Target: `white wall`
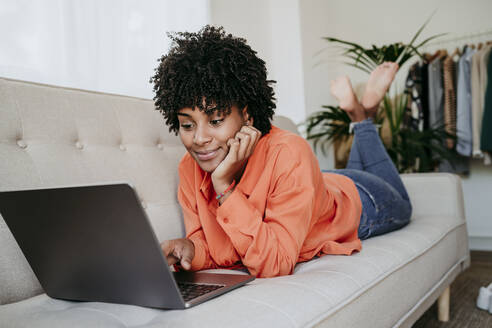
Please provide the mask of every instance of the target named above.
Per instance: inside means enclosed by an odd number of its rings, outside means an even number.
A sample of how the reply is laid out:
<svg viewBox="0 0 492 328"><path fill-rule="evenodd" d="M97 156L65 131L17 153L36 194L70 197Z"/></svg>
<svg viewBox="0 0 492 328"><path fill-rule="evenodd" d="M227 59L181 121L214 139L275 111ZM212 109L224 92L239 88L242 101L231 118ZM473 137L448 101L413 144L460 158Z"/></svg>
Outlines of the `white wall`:
<svg viewBox="0 0 492 328"><path fill-rule="evenodd" d="M255 0L247 1L211 0L211 24L223 26L227 32L246 39L253 50L257 51L259 57L266 61L266 65L268 72L268 79L276 80L275 90L277 101L277 114L288 116L296 123L302 122L305 118L304 89L302 65L301 32L300 28L299 5L297 0Z"/></svg>
<svg viewBox="0 0 492 328"><path fill-rule="evenodd" d="M418 29L433 12L437 10L432 19L422 34L421 39L440 33L450 33L446 38L492 29L490 17L492 10L492 1L488 0L463 1L459 0L424 0L402 1L386 0L356 1L296 0L256 0L252 1L230 0L211 0L211 21L215 24L223 25L232 33L245 37L262 58L266 60L270 75L280 81L277 89L278 105L278 113L291 117L298 123L300 118L305 118L323 105L335 104L328 91L329 81L342 74L349 75L355 87L363 90L362 83L366 81L368 75L343 64L338 52L332 48L328 48L328 43L322 40L322 36L330 36L353 41L366 46L373 44L384 44L401 41L408 42ZM475 249L492 249L492 215L488 205L492 199L492 167L486 167L474 160L471 170L471 175L463 180L465 203L471 247ZM333 155L327 157L317 154L323 168L333 168ZM402 88L406 72L404 67L397 77L395 85ZM281 84L289 84L289 89L281 89ZM303 108L304 112L300 113L297 108ZM297 105L301 101L304 105ZM295 108L290 104L296 104Z"/></svg>
<svg viewBox="0 0 492 328"><path fill-rule="evenodd" d="M148 0L144 2L136 0L0 0L0 76L52 84L149 98L153 98L152 87L149 81L157 64L156 60L168 50L170 42L166 35L167 31L197 30L208 22L209 4L207 0L184 0L177 2L169 0Z"/></svg>

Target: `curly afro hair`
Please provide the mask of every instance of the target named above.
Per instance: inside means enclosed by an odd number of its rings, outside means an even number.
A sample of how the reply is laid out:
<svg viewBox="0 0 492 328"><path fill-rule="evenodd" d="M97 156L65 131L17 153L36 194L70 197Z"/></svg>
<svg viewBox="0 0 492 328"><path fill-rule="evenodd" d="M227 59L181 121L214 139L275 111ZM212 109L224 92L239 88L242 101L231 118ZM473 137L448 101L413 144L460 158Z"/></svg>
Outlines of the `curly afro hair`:
<svg viewBox="0 0 492 328"><path fill-rule="evenodd" d="M177 116L178 110L187 107L194 109L196 107L208 114L216 110L227 115L231 112L231 106L235 105L241 109L248 105L248 113L254 120L253 126L261 131L263 135L268 133L271 128L271 121L276 106L272 85L275 81L267 79L267 72L264 61L256 56L256 52L247 44L245 39L236 37L226 33L222 27L215 27L208 25L196 33L185 32L171 33L166 34L172 41L171 49L168 54L164 55L158 60L159 64L155 71L155 75L149 80L153 85L155 106L163 115L170 130L177 134L179 130L179 122Z"/></svg>

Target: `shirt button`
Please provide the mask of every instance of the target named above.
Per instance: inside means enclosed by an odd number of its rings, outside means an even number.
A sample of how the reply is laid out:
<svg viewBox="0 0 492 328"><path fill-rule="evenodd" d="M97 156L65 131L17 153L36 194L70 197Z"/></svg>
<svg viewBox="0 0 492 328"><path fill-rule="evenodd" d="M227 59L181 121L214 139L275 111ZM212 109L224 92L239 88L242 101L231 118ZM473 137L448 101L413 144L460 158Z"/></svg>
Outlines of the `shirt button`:
<svg viewBox="0 0 492 328"><path fill-rule="evenodd" d="M85 147L78 141L75 143L76 148L81 150L82 149Z"/></svg>
<svg viewBox="0 0 492 328"><path fill-rule="evenodd" d="M225 218L224 217L223 222L227 224L228 222L229 224L229 219L227 218Z"/></svg>
<svg viewBox="0 0 492 328"><path fill-rule="evenodd" d="M121 144L119 147L121 151L125 151L126 149L125 145Z"/></svg>
<svg viewBox="0 0 492 328"><path fill-rule="evenodd" d="M161 150L163 149L163 146L160 142L158 145L157 143L157 148Z"/></svg>

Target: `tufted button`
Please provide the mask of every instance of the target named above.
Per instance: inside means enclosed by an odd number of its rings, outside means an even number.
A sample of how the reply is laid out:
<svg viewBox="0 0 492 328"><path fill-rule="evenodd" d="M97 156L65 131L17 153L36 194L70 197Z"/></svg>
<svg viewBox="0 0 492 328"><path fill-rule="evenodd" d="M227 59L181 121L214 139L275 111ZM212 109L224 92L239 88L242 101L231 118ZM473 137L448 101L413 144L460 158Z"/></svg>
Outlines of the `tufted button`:
<svg viewBox="0 0 492 328"><path fill-rule="evenodd" d="M78 149L82 150L84 147L84 145L79 141L78 140L75 144L75 147Z"/></svg>
<svg viewBox="0 0 492 328"><path fill-rule="evenodd" d="M157 146L158 149L162 150L163 149L163 145L160 143L158 143Z"/></svg>
<svg viewBox="0 0 492 328"><path fill-rule="evenodd" d="M121 144L120 144L119 148L121 149L119 150L126 151L126 149L127 149L125 145Z"/></svg>
<svg viewBox="0 0 492 328"><path fill-rule="evenodd" d="M17 144L20 148L24 149L27 148L27 145L24 140L20 139L18 141L17 139Z"/></svg>
<svg viewBox="0 0 492 328"><path fill-rule="evenodd" d="M225 218L224 217L223 222L227 224L228 222L229 224L229 219L227 218Z"/></svg>

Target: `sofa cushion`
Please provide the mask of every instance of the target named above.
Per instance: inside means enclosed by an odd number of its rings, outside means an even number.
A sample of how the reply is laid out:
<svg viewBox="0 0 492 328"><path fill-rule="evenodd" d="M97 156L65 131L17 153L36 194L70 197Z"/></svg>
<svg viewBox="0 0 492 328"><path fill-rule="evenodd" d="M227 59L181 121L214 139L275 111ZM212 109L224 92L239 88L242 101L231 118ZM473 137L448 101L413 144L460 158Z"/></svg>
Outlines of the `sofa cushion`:
<svg viewBox="0 0 492 328"><path fill-rule="evenodd" d="M196 327L215 327L219 326L252 327L277 326L286 327L308 327L324 322L334 326L353 326L355 321L363 326L392 326L411 309L413 305L458 263L463 263L467 257L466 228L463 219L450 220L445 216L417 217L404 229L364 241L362 252L349 256L328 255L296 266L295 275L256 280L243 287L187 310L158 310L133 306L91 302L84 303L55 300L43 294L27 300L0 307L0 316L13 324L6 327L28 327L34 324L38 327L52 327L54 318L59 326L84 327L98 325L109 327L173 327L177 326ZM355 304L350 307L346 304Z"/></svg>

